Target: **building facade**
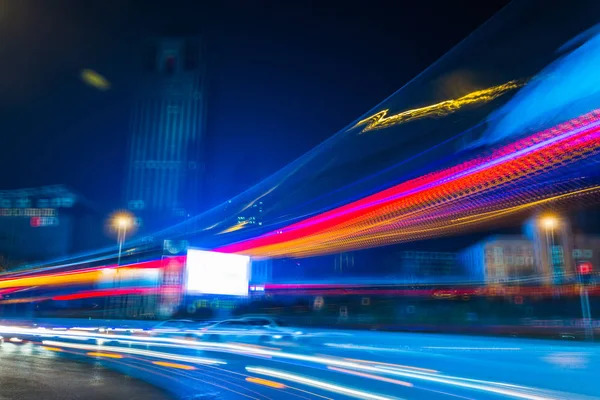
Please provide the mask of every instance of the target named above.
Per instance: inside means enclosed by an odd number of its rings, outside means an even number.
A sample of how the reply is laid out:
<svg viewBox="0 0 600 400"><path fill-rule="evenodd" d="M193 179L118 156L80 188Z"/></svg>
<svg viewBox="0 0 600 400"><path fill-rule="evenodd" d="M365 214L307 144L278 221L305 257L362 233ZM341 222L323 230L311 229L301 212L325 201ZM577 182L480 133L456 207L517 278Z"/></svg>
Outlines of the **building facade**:
<svg viewBox="0 0 600 400"><path fill-rule="evenodd" d="M585 262L590 262L594 268L594 272L597 276L600 269L600 236L592 236L576 234L577 235L573 235L573 240L574 248L572 252L573 263L576 265Z"/></svg>
<svg viewBox="0 0 600 400"><path fill-rule="evenodd" d="M142 227L159 227L177 222L200 211L202 207L205 158L203 152L205 139L207 87L205 53L201 41L196 38L161 38L148 44L142 77L143 84L132 111L130 122L130 141L126 182L126 199L128 208L142 219Z"/></svg>
<svg viewBox="0 0 600 400"><path fill-rule="evenodd" d="M456 253L448 252L418 251L402 251L400 254L400 263L401 277L405 280L411 282L423 282L459 278L463 276L462 272L458 266Z"/></svg>
<svg viewBox="0 0 600 400"><path fill-rule="evenodd" d="M103 244L103 223L101 217L84 198L63 185L54 185L39 187L0 191L0 266L6 269L28 262L42 261L65 256Z"/></svg>
<svg viewBox="0 0 600 400"><path fill-rule="evenodd" d="M538 235L533 240L519 236L497 236L486 239L462 251L459 256L460 263L465 267L468 276L475 280L489 284L500 284L522 282L551 284L572 283L577 279L573 266L583 262L591 263L595 272L600 264L600 237L581 235L571 235L566 244L558 242L558 238L548 240L545 235Z"/></svg>
<svg viewBox="0 0 600 400"><path fill-rule="evenodd" d="M536 268L534 253L534 246L533 242L524 237L518 236L496 236L484 240L466 249L460 253L459 258L465 269L470 279L488 284L500 284L507 283L512 280L526 277L535 276Z"/></svg>

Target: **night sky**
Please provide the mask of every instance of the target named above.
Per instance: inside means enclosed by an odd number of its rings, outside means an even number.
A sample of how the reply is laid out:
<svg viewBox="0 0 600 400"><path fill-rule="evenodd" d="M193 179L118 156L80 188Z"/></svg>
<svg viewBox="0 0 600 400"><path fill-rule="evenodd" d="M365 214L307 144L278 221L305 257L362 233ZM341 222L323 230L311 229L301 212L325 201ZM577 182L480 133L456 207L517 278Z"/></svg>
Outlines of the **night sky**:
<svg viewBox="0 0 600 400"><path fill-rule="evenodd" d="M96 203L101 211L123 206L123 187L129 110L136 90L139 66L138 53L143 39L165 33L201 34L206 39L210 79L207 142L207 174L210 202L223 200L262 179L314 147L384 99L454 46L508 2L499 0L442 2L252 1L132 1L0 0L0 106L3 145L0 160L0 190L60 183L66 184ZM84 84L78 76L82 68L90 68L104 75L113 86L104 93Z"/></svg>

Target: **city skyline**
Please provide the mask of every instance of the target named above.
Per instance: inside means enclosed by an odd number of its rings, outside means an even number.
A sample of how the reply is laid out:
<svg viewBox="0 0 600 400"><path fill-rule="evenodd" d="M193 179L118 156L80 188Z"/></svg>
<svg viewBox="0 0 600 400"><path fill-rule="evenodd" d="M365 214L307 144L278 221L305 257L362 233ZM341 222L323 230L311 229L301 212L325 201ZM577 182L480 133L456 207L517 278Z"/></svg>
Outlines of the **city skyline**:
<svg viewBox="0 0 600 400"><path fill-rule="evenodd" d="M370 46L360 43L349 45L338 36L343 32L356 36L354 20L364 18L362 7L350 5L342 15L324 5L321 13L313 16L286 5L271 12L296 15L294 24L284 24L240 2L233 13L218 6L206 7L183 2L184 7L157 8L150 3L137 13L137 5L115 2L90 15L74 2L67 12L47 12L48 23L40 25L41 31L50 23L64 25L75 23L85 32L80 39L60 30L47 32L47 39L40 37L40 43L59 36L62 44L51 43L54 52L47 57L48 70L36 72L35 85L27 71L38 63L38 48L8 48L23 66L10 81L3 80L0 84L18 97L6 100L6 124L16 151L0 159L0 166L5 169L10 165L19 170L19 178L5 174L0 177L0 186L7 189L58 183L64 183L81 191L107 211L122 206L122 176L126 173L127 126L131 108L140 86L138 51L149 37L170 33L199 34L206 41L209 60L209 116L207 129L207 175L211 205L238 194L239 186L252 185L307 151L391 92L463 38L495 12L504 2L472 9L472 15L461 16L452 6L447 11L466 21L459 26L438 18L440 26L429 32L430 24L423 28L423 42L430 49L425 53L412 46L414 58L409 65L384 51L416 25L405 26L386 16L384 27L388 33L380 44L383 58L375 64L361 55ZM21 28L37 21L38 15L29 13L25 3L6 8L7 15L19 15L21 26L4 25L16 38L2 46L14 46L27 41ZM78 80L82 69L93 69L110 81L110 90L98 91ZM383 25L364 25L360 33L375 38ZM265 40L262 32L268 26L281 32L278 38ZM298 100L314 104L307 120L304 110L297 107ZM243 154L245 164L260 165L259 171L246 171L238 162ZM347 83L366 72L372 77L371 82ZM430 39L440 30L446 31L443 39L432 46ZM302 18L312 18L319 30L313 30L310 23L300 24ZM416 10L421 19L431 18L424 7ZM27 158L46 165L42 170L34 168ZM329 27L317 23L324 18L335 22ZM39 115L36 119L29 118L33 108ZM70 167L70 161L79 163L76 171ZM229 184L232 178L243 182ZM69 55L77 51L77 60ZM57 94L60 101L50 101ZM286 41L285 50L279 45Z"/></svg>

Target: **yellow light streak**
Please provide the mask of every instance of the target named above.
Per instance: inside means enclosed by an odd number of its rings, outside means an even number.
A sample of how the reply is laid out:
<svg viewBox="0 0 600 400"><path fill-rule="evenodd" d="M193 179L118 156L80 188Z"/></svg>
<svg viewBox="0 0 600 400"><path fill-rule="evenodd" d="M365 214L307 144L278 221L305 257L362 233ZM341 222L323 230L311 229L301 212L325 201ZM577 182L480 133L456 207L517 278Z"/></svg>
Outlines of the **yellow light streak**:
<svg viewBox="0 0 600 400"><path fill-rule="evenodd" d="M446 100L435 104L403 111L393 115L387 116L389 109L383 110L358 122L351 129L361 126L366 125L360 133L386 128L399 124L409 122L413 120L429 117L439 117L448 115L456 111L465 106L477 103L486 103L495 99L510 91L524 86L526 82L523 80L512 80L504 84L472 92L465 95L459 98Z"/></svg>
<svg viewBox="0 0 600 400"><path fill-rule="evenodd" d="M42 346L42 348L49 351L58 352L62 352L62 349L56 347Z"/></svg>
<svg viewBox="0 0 600 400"><path fill-rule="evenodd" d="M118 354L107 353L99 352L88 352L87 354L88 356L97 357L110 358L119 359L123 358L123 356Z"/></svg>

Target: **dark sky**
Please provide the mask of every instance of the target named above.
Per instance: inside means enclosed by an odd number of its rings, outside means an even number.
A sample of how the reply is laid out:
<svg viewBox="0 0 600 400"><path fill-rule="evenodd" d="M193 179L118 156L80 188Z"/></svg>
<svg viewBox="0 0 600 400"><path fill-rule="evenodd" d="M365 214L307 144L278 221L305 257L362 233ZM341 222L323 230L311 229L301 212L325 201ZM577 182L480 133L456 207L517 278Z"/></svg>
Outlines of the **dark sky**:
<svg viewBox="0 0 600 400"><path fill-rule="evenodd" d="M212 200L231 196L244 185L255 183L317 145L399 88L499 10L507 1L496 0L355 2L339 1L162 1L0 0L0 117L2 133L2 150L0 158L0 190L64 182L106 209L121 206L129 108L135 92L138 73L136 54L143 39L164 32L201 33L207 41L210 75L210 101L208 111L209 196ZM112 89L103 93L82 83L78 74L82 68L91 68L109 78Z"/></svg>

